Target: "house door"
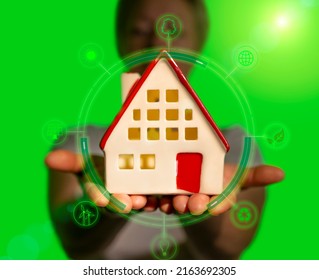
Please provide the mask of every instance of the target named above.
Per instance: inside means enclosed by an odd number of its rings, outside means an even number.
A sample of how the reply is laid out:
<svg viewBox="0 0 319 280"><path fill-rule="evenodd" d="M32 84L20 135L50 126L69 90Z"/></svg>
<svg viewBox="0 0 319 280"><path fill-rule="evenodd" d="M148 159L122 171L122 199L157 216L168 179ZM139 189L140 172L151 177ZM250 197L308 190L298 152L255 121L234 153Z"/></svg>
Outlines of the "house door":
<svg viewBox="0 0 319 280"><path fill-rule="evenodd" d="M201 173L202 159L203 157L201 153L179 153L176 158L177 164L177 173L176 177L177 189L188 191L194 193L198 193L200 189L200 181Z"/></svg>

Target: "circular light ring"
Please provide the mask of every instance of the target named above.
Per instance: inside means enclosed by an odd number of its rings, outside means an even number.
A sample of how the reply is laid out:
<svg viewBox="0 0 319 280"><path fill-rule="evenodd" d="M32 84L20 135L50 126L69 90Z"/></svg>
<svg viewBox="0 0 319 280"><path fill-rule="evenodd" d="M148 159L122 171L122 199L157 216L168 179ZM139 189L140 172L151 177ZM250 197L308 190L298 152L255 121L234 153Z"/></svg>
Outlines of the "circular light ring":
<svg viewBox="0 0 319 280"><path fill-rule="evenodd" d="M182 23L180 19L174 15L170 14L165 14L160 17L156 22L156 24L155 29L158 36L163 39L167 41L171 41L175 39L181 34L182 28Z"/></svg>
<svg viewBox="0 0 319 280"><path fill-rule="evenodd" d="M90 158L88 143L88 139L86 132L81 124L87 123L88 116L94 100L101 90L114 75L128 68L144 63L152 61L158 56L160 49L153 49L151 50L139 52L129 56L111 67L97 80L90 90L81 108L78 125L77 144L79 151L83 156L84 160L84 172L98 188L103 195L114 205L119 209L124 209L125 205L116 199L108 192L106 187L94 168ZM174 49L170 54L174 60L192 63L212 72L225 82L228 87L232 92L239 103L242 109L247 129L254 135L254 125L250 108L244 95L237 83L229 76L227 72L214 62L197 54L178 49ZM234 191L238 188L245 175L245 171L252 157L253 143L251 137L245 137L244 144L244 148L239 165L234 177L222 193L207 205L208 210L211 210L222 202ZM122 217L142 225L158 228L162 228L162 217L157 217L147 216L142 214L136 215L139 211L133 210L128 214L120 213L116 212L114 208L109 205L108 208ZM166 226L169 228L180 226L180 224L187 226L199 222L211 216L207 210L203 215L194 216L190 213L178 215L180 223L173 219L168 216L166 220Z"/></svg>
<svg viewBox="0 0 319 280"><path fill-rule="evenodd" d="M236 203L232 209L231 210L230 214L230 218L234 226L235 226L240 229L246 230L252 228L257 223L258 217L258 210L257 208L252 202L248 201L241 201L237 203ZM242 216L242 215L241 211L245 211L247 216L246 217ZM241 218L247 218L246 220Z"/></svg>

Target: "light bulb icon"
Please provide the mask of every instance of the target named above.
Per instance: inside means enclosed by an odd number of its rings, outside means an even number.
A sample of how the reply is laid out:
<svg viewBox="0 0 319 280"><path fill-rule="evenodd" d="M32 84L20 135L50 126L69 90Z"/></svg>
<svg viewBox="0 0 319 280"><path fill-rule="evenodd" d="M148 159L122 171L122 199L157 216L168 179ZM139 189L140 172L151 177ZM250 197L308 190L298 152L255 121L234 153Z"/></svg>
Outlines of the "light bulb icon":
<svg viewBox="0 0 319 280"><path fill-rule="evenodd" d="M176 256L178 249L178 247L176 241L171 235L167 234L167 232L164 236L162 232L154 238L151 243L150 246L153 257L157 259L167 260L172 259Z"/></svg>
<svg viewBox="0 0 319 280"><path fill-rule="evenodd" d="M163 257L166 257L170 246L169 240L165 238L162 238L159 243L159 247L162 253Z"/></svg>

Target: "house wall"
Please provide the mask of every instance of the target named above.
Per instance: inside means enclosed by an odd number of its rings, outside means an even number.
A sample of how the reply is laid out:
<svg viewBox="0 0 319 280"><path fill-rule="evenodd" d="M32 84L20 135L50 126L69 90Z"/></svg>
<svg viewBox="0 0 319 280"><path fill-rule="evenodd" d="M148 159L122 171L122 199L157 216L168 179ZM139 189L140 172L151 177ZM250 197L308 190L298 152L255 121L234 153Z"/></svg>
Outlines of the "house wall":
<svg viewBox="0 0 319 280"><path fill-rule="evenodd" d="M225 149L219 138L202 113L193 99L180 82L166 60L162 59L157 64L144 83L108 139L104 150L106 155L106 183L108 190L112 193L145 194L164 194L187 193L186 191L176 190L176 153L187 152L203 153L203 157L200 192L210 194L219 194L222 190L223 172ZM156 160L155 169L145 170L140 169L140 154L155 154ZM119 169L118 160L119 154L134 154L134 168L125 170ZM179 89L179 102L166 102L166 89ZM198 127L198 140L185 140L185 127ZM176 127L179 131L179 140L166 140L166 127ZM147 89L160 89L159 102L147 102ZM169 121L165 119L165 109L179 109L179 120ZM140 140L128 140L128 127L140 127ZM160 121L151 121L147 120L147 109L160 109ZM147 129L151 127L159 128L160 140L147 140ZM193 109L193 120L185 120L184 115L185 109ZM133 109L140 109L141 114L140 121L133 120Z"/></svg>

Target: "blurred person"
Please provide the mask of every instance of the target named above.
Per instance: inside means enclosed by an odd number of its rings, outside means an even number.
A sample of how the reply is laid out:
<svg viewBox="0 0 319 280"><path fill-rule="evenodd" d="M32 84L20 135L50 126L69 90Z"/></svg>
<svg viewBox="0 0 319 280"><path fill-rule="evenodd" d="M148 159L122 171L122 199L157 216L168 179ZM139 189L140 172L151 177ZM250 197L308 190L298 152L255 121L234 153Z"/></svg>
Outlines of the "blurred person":
<svg viewBox="0 0 319 280"><path fill-rule="evenodd" d="M99 206L103 208L99 222L92 228L81 228L74 223L68 210L68 205L74 203L84 195L80 185L83 168L81 155L76 153L75 136L68 135L67 140L50 152L46 158L46 163L49 168L49 195L51 216L57 233L68 256L75 259L147 259L152 258L149 247L152 239L160 233L159 229L139 225L105 209L110 202L100 193L94 184L84 182L87 195ZM179 252L176 256L177 259L238 259L243 250L248 246L255 234L258 224L247 230L238 229L231 223L228 211L236 201L247 200L255 204L261 214L265 198L265 186L282 180L284 176L282 169L270 166L261 165L261 156L256 150L254 160L254 167L248 168L247 175L242 183L240 192L231 195L220 205L210 211L211 217L199 223L184 227L182 226L167 230L176 239L179 245ZM207 11L202 0L135 0L120 0L118 4L116 21L117 46L119 53L122 58L134 52L147 49L165 47L165 42L158 37L154 29L157 19L164 14L175 14L183 23L183 30L179 37L174 41L174 48L181 48L193 51L200 52L205 42L209 27ZM161 215L160 211L167 214L174 213L177 223L179 214L190 213L194 215L199 215L206 212L208 202L216 197L202 194L166 196L159 197L153 196L118 194L112 194L127 207L123 210L117 210L128 214L132 209L143 211L155 216ZM222 130L232 149L225 157L224 180L225 187L230 182L236 170L243 146L244 133L239 127ZM104 179L104 156L99 147L99 142L105 131L106 127L87 126L86 130L90 140L90 151L96 169ZM191 64L178 63L185 76L191 71ZM139 65L130 70L142 74L147 65Z"/></svg>

